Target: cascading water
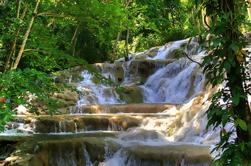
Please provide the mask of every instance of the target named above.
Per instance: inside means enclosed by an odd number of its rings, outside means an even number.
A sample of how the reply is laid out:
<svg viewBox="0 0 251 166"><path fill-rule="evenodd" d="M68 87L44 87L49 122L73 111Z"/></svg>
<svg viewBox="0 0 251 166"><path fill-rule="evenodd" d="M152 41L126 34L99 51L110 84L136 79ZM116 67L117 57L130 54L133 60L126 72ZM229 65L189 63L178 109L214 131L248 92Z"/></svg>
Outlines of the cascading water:
<svg viewBox="0 0 251 166"><path fill-rule="evenodd" d="M169 43L159 49L154 55L148 51L138 54L132 55L130 61L126 62L121 59L112 64L105 63L94 65L104 77L109 78L122 88L122 92L116 91L117 87L96 82L92 74L86 70L82 72L83 81L79 83L77 88L80 94L80 98L77 104L78 114L74 114L59 116L55 119L46 117L34 120L35 125L31 125L35 133L54 133L63 132L68 135L81 134L91 137L89 142L80 150L76 148L71 154L79 152L83 153L85 165L114 166L153 166L157 165L172 166L176 165L199 166L209 166L211 161L210 150L210 146L215 144L219 139L220 130L206 129L207 119L205 113L210 104L211 90L205 88L205 78L198 64L193 62L186 57L187 56L200 63L202 58L206 53L200 50L199 45L194 39L190 41L189 39ZM58 159L60 163L64 162L74 165L79 165L74 156L70 155L71 161L67 162L65 156L61 155L62 159ZM103 156L99 155L95 156L91 149L100 148ZM130 98L130 104L124 101L122 97ZM117 131L117 133L104 133L108 130ZM105 137L99 141L94 141L99 137ZM94 147L88 149L86 145L91 145Z"/></svg>
<svg viewBox="0 0 251 166"><path fill-rule="evenodd" d="M178 146L185 146L190 143L203 146L209 146L216 143L219 139L219 130L215 131L212 130L206 131L206 124L207 120L205 112L210 104L208 94L203 92L205 89L205 78L198 64L194 63L183 54L186 54L199 63L206 52L200 50L197 43L193 41L190 43L188 39L167 44L159 49L156 56L152 57L146 56L144 57L142 53L132 57L129 62L120 61L124 72L124 76L121 85L126 86L137 85L141 90L144 103L158 103L181 104L186 104L180 107L174 107L163 112L158 113L159 116L155 116L145 117L139 127L129 129L121 134L116 138L107 140L117 144L121 147L112 156L110 153L100 165L106 166L110 165L115 166L119 165L123 166L144 165L164 165L168 166L177 165L196 165L187 161L183 158L177 160L149 160L143 159L137 155L138 152L132 149L137 146L148 149L165 146L169 146L174 144ZM108 86L94 84L89 73L85 71L83 74L84 81L80 84L79 89L89 86L94 99L92 103L86 99L86 95L80 99L81 104L115 104L124 102L117 98L119 95L113 90L112 97L103 95L100 92L104 91ZM144 81L140 83L135 83L135 75L137 75L139 66L133 65L137 59L142 58L146 60L156 62L155 66L160 66ZM159 63L171 59L175 59L165 65ZM175 52L182 52L181 57L174 57ZM103 75L114 79L111 73L107 73ZM203 162L197 165L210 165L210 162ZM169 116L160 116L163 114L167 115ZM114 90L113 86L109 88ZM137 58L140 54L141 58Z"/></svg>
<svg viewBox="0 0 251 166"><path fill-rule="evenodd" d="M149 58L154 60L158 59L162 59L161 60L169 58L168 57L170 52L176 49L179 49L181 46L182 45L186 44L188 41L188 39L184 39L186 40L182 40L174 42L168 43L160 48L156 56L152 58Z"/></svg>
<svg viewBox="0 0 251 166"><path fill-rule="evenodd" d="M93 166L93 164L90 159L90 157L86 149L86 147L83 147L84 155L86 161L85 165L88 166Z"/></svg>
<svg viewBox="0 0 251 166"><path fill-rule="evenodd" d="M160 102L171 103L184 103L188 101L193 97L203 90L204 75L200 72L197 65L184 58L183 58L174 62L159 70L151 76L149 78L146 83L142 86L144 90L144 101L150 103L156 103Z"/></svg>
<svg viewBox="0 0 251 166"><path fill-rule="evenodd" d="M102 84L95 84L92 79L93 79L93 75L86 70L82 72L83 81L80 84L78 88L78 89L81 93L82 91L81 98L78 102L78 105L99 104L115 104L120 102L118 98L118 96L112 87L106 86Z"/></svg>
<svg viewBox="0 0 251 166"><path fill-rule="evenodd" d="M189 55L191 54L196 60L201 61L201 58L205 55L205 51L199 51L198 43L192 41L190 45L188 38L184 40L178 41L171 43L167 44L159 49L158 53L155 57L151 57L147 56L143 58L146 60L152 60L155 64L155 66L162 66L160 67L156 67L157 70L152 75L148 75L148 79L140 84L136 85L143 91L141 92L144 97L144 103L183 103L187 102L192 98L201 92L203 89L205 78L198 66L198 64L194 63L190 60L185 57L180 58L167 65L163 65L161 62L166 60L170 57L168 55L180 50ZM79 105L92 104L113 104L124 103L119 98L119 96L116 92L115 87L105 85L101 84L97 84L92 81L93 77L87 70L82 73L83 80L80 84L78 88L79 91L82 92L82 96L78 103ZM139 55L143 54L145 53L141 53L131 57L131 60L127 62L122 62L121 65L124 71L122 86L129 86L136 83L132 81L134 81L138 71L140 64L132 65ZM112 81L116 80L113 73L115 69L106 70L105 72L101 70L104 77L112 79ZM186 43L188 46L185 47ZM189 50L189 45L191 48ZM150 70L146 68L145 70Z"/></svg>

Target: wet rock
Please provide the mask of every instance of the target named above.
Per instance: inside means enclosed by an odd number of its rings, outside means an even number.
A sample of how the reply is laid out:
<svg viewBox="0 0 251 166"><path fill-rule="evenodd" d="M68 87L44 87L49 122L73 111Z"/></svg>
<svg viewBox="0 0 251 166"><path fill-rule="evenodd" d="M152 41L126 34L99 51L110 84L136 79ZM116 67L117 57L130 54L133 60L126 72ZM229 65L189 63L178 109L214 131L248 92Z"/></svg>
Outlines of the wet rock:
<svg viewBox="0 0 251 166"><path fill-rule="evenodd" d="M119 62L117 62L112 64L110 63L97 63L93 65L93 66L107 78L112 80L112 81L116 83L120 83L123 82L124 78L124 74L123 63ZM101 80L97 80L95 81L94 79L94 82L97 82Z"/></svg>
<svg viewBox="0 0 251 166"><path fill-rule="evenodd" d="M15 150L15 144L18 142L8 141L0 141L0 161L3 160L4 160L9 157L11 153Z"/></svg>
<svg viewBox="0 0 251 166"><path fill-rule="evenodd" d="M115 105L95 105L83 106L78 109L79 112L82 113L157 113L162 112L165 110L170 109L179 105L160 104L151 104L139 103L141 104L137 104Z"/></svg>
<svg viewBox="0 0 251 166"><path fill-rule="evenodd" d="M96 131L100 130L107 131L107 130L112 131L121 131L126 130L129 128L136 127L140 125L142 121L143 120L139 117L127 116L120 115L122 116L111 116L101 115L79 116L64 115L60 116L56 116L50 117L51 116L34 117L35 121L35 126L34 124L33 130L37 133L49 133L68 132L73 133L77 132L90 131ZM26 124L30 126L32 125L30 124Z"/></svg>
<svg viewBox="0 0 251 166"><path fill-rule="evenodd" d="M70 89L67 89L63 90L63 91L59 93L55 93L54 96L57 99L58 103L58 111L62 113L66 111L69 107L74 106L75 106L79 98L79 93L78 95L77 91L74 91Z"/></svg>
<svg viewBox="0 0 251 166"><path fill-rule="evenodd" d="M142 120L137 118L129 117L125 117L121 116L123 117L113 117L109 119L109 126L110 130L115 131L120 131L127 130L127 129L135 127L140 126Z"/></svg>
<svg viewBox="0 0 251 166"><path fill-rule="evenodd" d="M156 56L158 52L160 47L154 47L152 48L145 52L145 53L147 56L152 58Z"/></svg>
<svg viewBox="0 0 251 166"><path fill-rule="evenodd" d="M81 75L82 70L83 72L83 67L78 66L70 69L69 69L53 73L53 76L56 83L67 83L74 84L82 80Z"/></svg>
<svg viewBox="0 0 251 166"><path fill-rule="evenodd" d="M57 120L51 119L37 119L35 122L35 132L41 133L45 133L56 132L59 126L59 124Z"/></svg>
<svg viewBox="0 0 251 166"><path fill-rule="evenodd" d="M77 92L76 91L68 90L70 89L66 89L60 93L55 93L54 96L59 99L66 101L77 101L79 97Z"/></svg>
<svg viewBox="0 0 251 166"><path fill-rule="evenodd" d="M96 117L90 117L82 118L78 118L74 120L78 131L85 130L89 131L92 130L103 130L116 131L120 131L125 130L129 128L139 126L141 122L141 120L137 118L121 116L113 117L106 117L98 116Z"/></svg>
<svg viewBox="0 0 251 166"><path fill-rule="evenodd" d="M122 89L117 90L117 92L119 95L120 99L126 103L143 103L143 95L140 88L137 86L130 86L125 87L120 88Z"/></svg>
<svg viewBox="0 0 251 166"><path fill-rule="evenodd" d="M105 141L105 137L80 137L82 138L65 139L59 140L61 139L54 139L52 140L44 138L45 139L41 140L32 139L27 142L19 142L16 146L17 150L12 153L9 157L2 161L0 163L5 166L74 166L81 166L86 165L90 162L98 164L104 161L105 155L105 148L106 144ZM111 152L117 151L118 147L114 145L109 145Z"/></svg>
<svg viewBox="0 0 251 166"><path fill-rule="evenodd" d="M168 56L169 59L177 59L187 56L184 54L187 54L183 51L185 50L179 49L175 49L171 51Z"/></svg>
<svg viewBox="0 0 251 166"><path fill-rule="evenodd" d="M121 83L126 80L124 79L125 75L130 81L130 83L137 84L143 84L148 77L154 72L158 69L174 61L172 60L152 60L136 58L136 59L129 62L117 62L113 64L105 63L100 63L94 64L94 65L105 77L110 79L116 83ZM156 51L158 49L154 48L156 49L150 50L149 54ZM148 55L147 52L144 56ZM99 82L94 80L93 80L95 82Z"/></svg>
<svg viewBox="0 0 251 166"><path fill-rule="evenodd" d="M81 129L80 126L84 126L84 130L90 131L93 130L107 130L109 121L108 120L107 118L97 117L89 117L85 118L80 118L79 121L76 122L79 129ZM82 121L82 125L81 123Z"/></svg>
<svg viewBox="0 0 251 166"><path fill-rule="evenodd" d="M153 60L144 59L140 60L135 60L131 61L129 65L127 67L127 72L126 74L128 78L127 78L131 84L136 85L144 84L148 77L153 74L156 70L165 66L168 64L173 62L173 60Z"/></svg>
<svg viewBox="0 0 251 166"><path fill-rule="evenodd" d="M141 60L149 58L149 57L152 58L156 56L158 52L160 47L156 46L158 47L153 47L148 50L147 50L143 52L132 54L131 57L138 60Z"/></svg>
<svg viewBox="0 0 251 166"><path fill-rule="evenodd" d="M167 142L164 135L156 131L152 130L146 130L137 128L133 128L128 130L128 133L125 133L120 135L120 139L126 141L141 141L146 142L150 140L153 141L153 140L161 142Z"/></svg>
<svg viewBox="0 0 251 166"><path fill-rule="evenodd" d="M49 133L66 132L75 132L75 124L73 119L69 120L68 120L63 117L43 117L41 118L37 118L35 122L35 132L40 133Z"/></svg>
<svg viewBox="0 0 251 166"><path fill-rule="evenodd" d="M94 162L99 163L101 161L105 160L105 144L103 143L97 142L97 140L93 140L92 142L87 142L85 143L86 147L86 151L87 151L91 161Z"/></svg>
<svg viewBox="0 0 251 166"><path fill-rule="evenodd" d="M80 166L85 165L86 161L86 159L84 156L84 143L80 142L76 142L72 140L73 141L48 141L40 142L37 144L33 143L32 147L30 147L29 154L30 158L26 159L25 166L66 166L71 165ZM22 166L22 163L18 162L18 166ZM36 151L34 151L34 146L36 149Z"/></svg>
<svg viewBox="0 0 251 166"><path fill-rule="evenodd" d="M141 159L156 160L167 160L170 162L177 163L181 163L182 161L187 164L202 164L204 163L210 165L210 164L212 160L210 153L210 149L208 146L204 146L185 144L162 144L164 145L155 146L139 145L135 145L127 148L127 150L134 154L139 158Z"/></svg>
<svg viewBox="0 0 251 166"><path fill-rule="evenodd" d="M198 54L198 49L199 51L200 46L198 42L195 40L199 40L200 39L192 38L191 40L185 47L186 54L190 55L189 56Z"/></svg>
<svg viewBox="0 0 251 166"><path fill-rule="evenodd" d="M68 101L60 99L56 100L58 101L58 106L59 110L62 110L63 112L63 110L68 108L68 107L76 105L76 102L74 101Z"/></svg>

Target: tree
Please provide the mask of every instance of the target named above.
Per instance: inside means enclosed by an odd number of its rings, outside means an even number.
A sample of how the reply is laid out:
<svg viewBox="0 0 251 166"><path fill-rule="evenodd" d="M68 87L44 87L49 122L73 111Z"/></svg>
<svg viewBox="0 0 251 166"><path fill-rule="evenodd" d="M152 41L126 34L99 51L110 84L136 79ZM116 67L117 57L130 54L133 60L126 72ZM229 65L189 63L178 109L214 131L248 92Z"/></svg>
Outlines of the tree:
<svg viewBox="0 0 251 166"><path fill-rule="evenodd" d="M0 131L2 131L4 126L11 118L16 113L15 109L18 105L23 104L33 113L39 113L44 110L46 113L51 113L56 111L57 101L53 97L53 93L60 90L61 86L55 83L51 73L53 71L64 69L70 67L74 62L74 66L85 63L83 60L74 58L70 55L67 55L67 51L60 48L62 41L66 41L58 37L59 31L63 30L65 25L70 26L71 22L67 20L58 20L61 24L55 24L50 18L58 17L62 12L60 14L60 10L55 10L55 2L47 3L39 0L35 1L27 1L17 0L15 1L10 1L3 6L0 6L0 16L1 20L0 27L0 60L1 64L0 75ZM42 9L40 13L38 13L38 9ZM56 11L53 13L48 11ZM50 26L54 23L54 27ZM57 26L57 30L53 29ZM42 108L43 110L37 111ZM46 41L40 39L46 39ZM64 23L62 27L62 22Z"/></svg>
<svg viewBox="0 0 251 166"><path fill-rule="evenodd" d="M251 1L250 0L246 0L247 4L247 8L249 20L251 19L251 9L250 5Z"/></svg>
<svg viewBox="0 0 251 166"><path fill-rule="evenodd" d="M0 2L0 76L2 80L0 82L0 104L3 100L0 110L8 110L10 113L14 107L19 104L18 97L25 98L25 91L30 91L36 84L26 84L30 86L24 86L17 80L9 81L8 78L14 75L26 82L30 79L34 80L34 74L42 77L42 72L49 79L53 72L81 65L87 66L86 61L93 63L107 61L111 61L123 57L128 60L128 54L135 52L142 51L154 46L163 44L171 40L175 40L187 37L198 33L197 29L193 31L193 25L187 17L191 18L198 13L191 14L187 14L193 3L187 1L165 0L71 0L50 1L36 0L30 1L26 0L4 0ZM5 88L5 82L11 84ZM33 92L39 94L39 89ZM7 91L9 91L15 95L10 95ZM0 117L0 120L9 118ZM16 86L19 89L11 89ZM185 5L189 3L189 6Z"/></svg>
<svg viewBox="0 0 251 166"><path fill-rule="evenodd" d="M210 25L208 33L212 34L212 39L208 41L209 55L203 59L204 70L211 83L215 86L221 84L225 86L217 92L214 96L210 107L207 113L209 121L208 122L208 126L216 127L221 126L222 130L220 143L217 145L216 149L224 152L215 163L219 165L247 165L251 163L251 155L249 151L251 147L251 114L248 102L248 96L250 88L250 75L248 71L246 53L242 50L247 44L243 35L240 30L245 23L246 17L246 4L244 0L204 0L202 3L206 10L206 15L213 19ZM235 127L228 131L224 129L227 123L233 123ZM231 141L231 135L236 132L237 138Z"/></svg>
<svg viewBox="0 0 251 166"><path fill-rule="evenodd" d="M40 0L37 0L36 3L33 13L33 14L30 21L28 28L24 36L23 42L22 43L20 47L20 49L17 56L12 68L10 69L17 69L17 65L18 66L23 54L27 41L31 32L31 29L32 27L37 14L38 9L40 2ZM18 5L17 12L19 13L20 7L20 5L19 5ZM19 4L20 4L20 3L21 2L16 2ZM20 14L18 14L16 14L18 15Z"/></svg>

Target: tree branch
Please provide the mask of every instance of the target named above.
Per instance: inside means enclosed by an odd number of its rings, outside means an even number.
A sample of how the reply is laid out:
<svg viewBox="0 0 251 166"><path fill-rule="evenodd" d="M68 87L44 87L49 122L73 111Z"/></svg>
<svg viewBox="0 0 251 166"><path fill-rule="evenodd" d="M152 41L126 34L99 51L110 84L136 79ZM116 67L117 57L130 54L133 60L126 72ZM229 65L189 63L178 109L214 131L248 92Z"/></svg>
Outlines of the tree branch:
<svg viewBox="0 0 251 166"><path fill-rule="evenodd" d="M56 13L48 12L41 12L43 13L39 13L35 16L42 16L55 17L69 17L69 15L60 14Z"/></svg>

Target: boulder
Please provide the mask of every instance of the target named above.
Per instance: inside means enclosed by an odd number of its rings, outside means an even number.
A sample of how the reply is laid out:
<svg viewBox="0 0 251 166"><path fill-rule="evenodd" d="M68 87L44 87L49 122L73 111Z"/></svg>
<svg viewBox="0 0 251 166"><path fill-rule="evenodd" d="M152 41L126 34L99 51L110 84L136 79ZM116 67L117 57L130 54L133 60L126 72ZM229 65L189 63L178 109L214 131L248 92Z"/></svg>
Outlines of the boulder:
<svg viewBox="0 0 251 166"><path fill-rule="evenodd" d="M73 89L64 89L63 91L59 93L55 93L54 96L57 100L58 101L58 105L59 111L63 111L69 107L71 106L75 106L79 98L79 95L76 90L75 92Z"/></svg>
<svg viewBox="0 0 251 166"><path fill-rule="evenodd" d="M130 63L127 67L128 71L127 71L126 75L132 84L137 85L144 84L148 77L153 74L156 70L165 66L168 64L172 63L175 60L159 60L137 59L139 60L134 60L130 62Z"/></svg>
<svg viewBox="0 0 251 166"><path fill-rule="evenodd" d="M142 89L137 86L127 86L123 87L117 90L118 95L119 93L120 100L124 101L124 102L129 104L132 103L143 103L143 95L141 91L141 90Z"/></svg>
<svg viewBox="0 0 251 166"><path fill-rule="evenodd" d="M119 62L115 62L117 63L99 63L93 64L94 67L105 76L109 79L113 80L112 81L116 83L120 83L123 82L124 78L124 74L123 63ZM95 80L95 76L93 81L96 82L101 81L99 80Z"/></svg>
<svg viewBox="0 0 251 166"><path fill-rule="evenodd" d="M60 93L55 93L54 96L59 99L67 101L77 101L79 97L77 92L69 89L66 89L64 90Z"/></svg>
<svg viewBox="0 0 251 166"><path fill-rule="evenodd" d="M155 47L151 48L145 52L144 53L147 57L151 57L152 58L156 56L158 52L160 47Z"/></svg>

